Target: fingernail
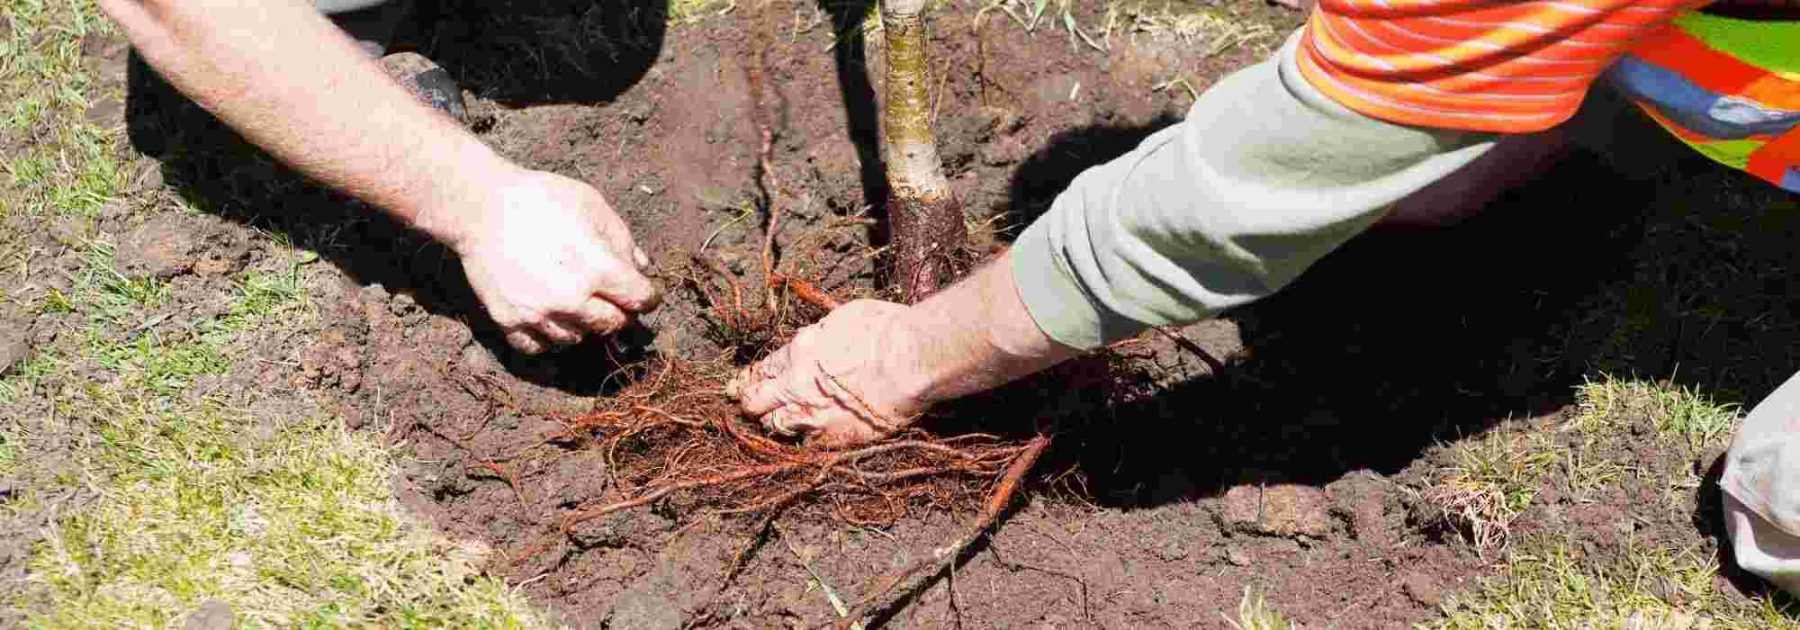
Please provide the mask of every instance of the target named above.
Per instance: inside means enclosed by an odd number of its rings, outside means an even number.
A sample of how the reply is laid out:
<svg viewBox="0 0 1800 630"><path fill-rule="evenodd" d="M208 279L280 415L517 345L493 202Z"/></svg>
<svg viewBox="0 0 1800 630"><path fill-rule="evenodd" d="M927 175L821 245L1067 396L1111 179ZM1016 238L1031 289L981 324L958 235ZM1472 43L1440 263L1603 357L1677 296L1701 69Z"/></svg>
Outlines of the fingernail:
<svg viewBox="0 0 1800 630"><path fill-rule="evenodd" d="M645 251L640 247L634 246L633 253L635 263L640 270L648 269L651 265L651 260Z"/></svg>

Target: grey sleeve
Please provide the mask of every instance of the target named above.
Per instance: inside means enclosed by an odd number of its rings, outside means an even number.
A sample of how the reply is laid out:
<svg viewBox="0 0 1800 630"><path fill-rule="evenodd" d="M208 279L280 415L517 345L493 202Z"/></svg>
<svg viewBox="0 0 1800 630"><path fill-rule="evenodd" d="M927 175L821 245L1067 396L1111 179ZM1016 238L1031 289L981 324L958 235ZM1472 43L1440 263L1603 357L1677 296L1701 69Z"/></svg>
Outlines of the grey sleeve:
<svg viewBox="0 0 1800 630"><path fill-rule="evenodd" d="M1350 111L1311 88L1293 65L1297 37L1291 37L1274 58L1236 72L1203 93L1182 122L1157 133L1126 155L1081 174L1014 243L1013 262L1021 298L1042 330L1062 344L1087 349L1134 335L1149 326L1191 323L1271 294L1294 279L1311 264L1375 222L1392 203L1469 163L1492 146L1493 134L1423 129L1389 124Z"/></svg>

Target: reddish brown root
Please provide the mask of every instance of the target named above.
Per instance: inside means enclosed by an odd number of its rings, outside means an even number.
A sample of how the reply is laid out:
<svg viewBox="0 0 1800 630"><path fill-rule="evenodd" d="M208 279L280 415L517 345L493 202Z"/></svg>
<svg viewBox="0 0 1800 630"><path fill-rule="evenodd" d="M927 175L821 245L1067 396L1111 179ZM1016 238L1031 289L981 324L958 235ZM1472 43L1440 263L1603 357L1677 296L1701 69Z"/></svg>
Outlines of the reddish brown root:
<svg viewBox="0 0 1800 630"><path fill-rule="evenodd" d="M505 482L513 492L522 509L529 509L530 502L526 497L524 490L518 479L510 469L495 461L481 460L473 464L478 467L493 473Z"/></svg>
<svg viewBox="0 0 1800 630"><path fill-rule="evenodd" d="M841 630L847 630L871 613L887 608L894 603L891 595L903 596L915 591L956 562L970 545L996 525L999 517L1011 502L1023 480L1050 444L1051 436L1041 435L1028 442L1012 459L978 515L962 533L931 553L919 556L905 566L874 582L875 590L861 599L835 626Z"/></svg>

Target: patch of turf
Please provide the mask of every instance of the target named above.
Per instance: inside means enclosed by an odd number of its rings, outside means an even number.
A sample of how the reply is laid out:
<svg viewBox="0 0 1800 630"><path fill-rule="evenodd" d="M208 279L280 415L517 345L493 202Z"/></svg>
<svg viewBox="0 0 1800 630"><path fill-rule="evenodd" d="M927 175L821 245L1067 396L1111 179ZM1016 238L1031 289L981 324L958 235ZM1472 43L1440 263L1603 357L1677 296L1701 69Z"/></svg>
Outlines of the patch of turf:
<svg viewBox="0 0 1800 630"><path fill-rule="evenodd" d="M0 41L0 93L11 106L0 112L0 130L7 138L21 138L23 146L0 145L8 154L0 163L6 176L0 179L0 213L16 212L91 215L119 189L122 179L112 152L116 138L83 119L94 82L83 65L82 44L89 38L105 36L112 29L89 0L4 0L5 35Z"/></svg>
<svg viewBox="0 0 1800 630"><path fill-rule="evenodd" d="M1448 617L1431 627L1461 630L1504 628L1568 628L1767 629L1800 627L1770 599L1740 600L1725 595L1713 584L1717 569L1708 555L1696 550L1638 546L1612 560L1589 559L1578 549L1551 537L1523 546L1511 556L1501 577L1485 581L1474 593L1458 596L1446 605Z"/></svg>
<svg viewBox="0 0 1800 630"><path fill-rule="evenodd" d="M274 257L234 277L228 304L209 312L166 281L122 275L115 269L111 235L92 219L106 203L125 202L146 212L187 212L152 189L123 200L121 138L85 118L98 83L84 64L83 48L115 35L90 0L0 0L0 183L0 269L21 278L54 276L67 281L6 292L4 300L25 313L48 315L57 334L0 379L0 475L10 486L0 498L0 525L23 535L1 541L0 558L31 545L25 581L0 577L0 627L18 622L38 627L168 627L210 601L230 606L240 626L529 627L544 623L515 592L476 569L485 551L447 542L405 515L389 487L395 457L372 436L349 431L339 421L296 402L272 413L245 408L263 399L247 391L209 395L193 387L204 377L229 378L263 369L244 355L255 339L282 334L312 318L305 264L317 257L277 242ZM29 233L57 223L75 228L58 236L58 251L22 253Z"/></svg>
<svg viewBox="0 0 1800 630"><path fill-rule="evenodd" d="M1548 528L1514 541L1500 560L1500 573L1472 592L1454 596L1445 606L1446 617L1430 628L1800 628L1783 599L1740 596L1715 584L1718 570L1709 545L1699 538L1686 545L1628 536L1620 548L1595 550L1582 532ZM1701 482L1689 458L1724 447L1739 419L1736 406L1714 402L1692 389L1674 385L1601 376L1579 387L1575 410L1557 426L1521 431L1504 428L1452 447L1460 461L1480 461L1489 474L1468 477L1489 480L1509 498L1504 513L1516 516L1530 506L1542 481L1554 475L1577 494L1566 498L1575 503L1588 502L1583 489L1596 495L1626 483L1664 489L1664 504L1635 506L1680 521L1694 509L1694 494ZM1648 439L1648 460L1622 459L1622 445ZM1427 499L1441 496L1428 489Z"/></svg>
<svg viewBox="0 0 1800 630"><path fill-rule="evenodd" d="M367 436L351 433L332 419L299 419L283 427L211 404L164 410L156 402L111 392L97 392L79 401L98 444L87 450L84 474L101 479L95 504L58 523L31 563L33 579L43 587L35 622L48 627L165 626L209 600L226 601L244 624L278 627L343 625L521 627L534 623L521 598L496 581L482 578L474 567L483 551L448 545L407 521L388 489L392 458Z"/></svg>

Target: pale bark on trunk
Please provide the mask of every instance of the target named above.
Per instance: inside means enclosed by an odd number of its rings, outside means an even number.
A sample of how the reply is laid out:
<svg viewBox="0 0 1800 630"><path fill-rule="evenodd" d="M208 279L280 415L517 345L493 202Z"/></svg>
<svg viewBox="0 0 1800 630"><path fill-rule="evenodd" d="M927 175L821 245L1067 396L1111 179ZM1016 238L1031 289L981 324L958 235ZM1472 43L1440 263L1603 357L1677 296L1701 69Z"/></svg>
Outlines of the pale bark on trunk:
<svg viewBox="0 0 1800 630"><path fill-rule="evenodd" d="M883 154L889 188L887 206L890 230L891 282L908 302L920 300L952 280L967 237L960 202L956 199L943 172L932 125L928 78L927 41L923 17L925 0L885 0L881 12L886 54L885 98L883 105Z"/></svg>

